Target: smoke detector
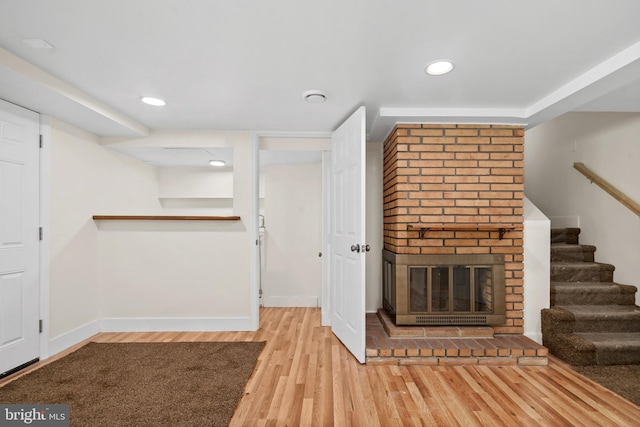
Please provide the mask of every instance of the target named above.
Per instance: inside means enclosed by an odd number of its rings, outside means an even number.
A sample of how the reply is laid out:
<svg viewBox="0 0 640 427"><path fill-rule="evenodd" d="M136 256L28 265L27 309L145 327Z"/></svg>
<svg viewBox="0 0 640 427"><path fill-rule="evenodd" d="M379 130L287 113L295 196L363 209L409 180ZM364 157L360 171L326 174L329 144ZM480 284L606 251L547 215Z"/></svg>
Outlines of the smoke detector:
<svg viewBox="0 0 640 427"><path fill-rule="evenodd" d="M321 103L325 102L327 98L327 94L325 92L318 90L310 90L303 93L302 96L307 102L314 103Z"/></svg>

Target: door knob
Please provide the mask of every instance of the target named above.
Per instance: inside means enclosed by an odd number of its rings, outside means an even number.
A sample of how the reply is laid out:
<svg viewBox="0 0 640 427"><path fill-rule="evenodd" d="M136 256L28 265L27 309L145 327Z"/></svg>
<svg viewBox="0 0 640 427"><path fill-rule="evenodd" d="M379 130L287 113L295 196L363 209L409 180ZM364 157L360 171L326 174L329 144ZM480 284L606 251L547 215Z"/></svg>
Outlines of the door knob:
<svg viewBox="0 0 640 427"><path fill-rule="evenodd" d="M351 245L351 251L354 252L360 252L360 245L358 244L354 245Z"/></svg>

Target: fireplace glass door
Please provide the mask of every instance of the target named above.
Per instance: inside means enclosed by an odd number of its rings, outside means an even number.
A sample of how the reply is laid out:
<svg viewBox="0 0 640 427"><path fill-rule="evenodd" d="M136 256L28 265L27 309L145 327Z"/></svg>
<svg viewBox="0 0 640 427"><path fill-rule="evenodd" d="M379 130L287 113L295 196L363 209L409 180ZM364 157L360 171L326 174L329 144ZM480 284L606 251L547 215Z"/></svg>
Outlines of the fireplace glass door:
<svg viewBox="0 0 640 427"><path fill-rule="evenodd" d="M504 258L501 254L398 254L383 250L383 308L397 325L504 325L506 320Z"/></svg>
<svg viewBox="0 0 640 427"><path fill-rule="evenodd" d="M492 294L492 266L472 265L448 265L446 266L429 266L409 267L409 308L412 313L488 313L493 311Z"/></svg>

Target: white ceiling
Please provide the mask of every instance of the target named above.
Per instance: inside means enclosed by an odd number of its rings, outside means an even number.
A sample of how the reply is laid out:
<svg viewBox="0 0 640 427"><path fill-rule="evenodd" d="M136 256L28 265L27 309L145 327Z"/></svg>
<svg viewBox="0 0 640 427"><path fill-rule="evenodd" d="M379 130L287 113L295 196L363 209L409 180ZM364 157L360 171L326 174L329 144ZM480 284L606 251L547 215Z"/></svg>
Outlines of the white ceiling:
<svg viewBox="0 0 640 427"><path fill-rule="evenodd" d="M640 0L539 0L534 2L505 0L326 0L313 2L296 0L248 0L222 1L200 0L138 0L114 1L60 0L0 0L0 98L61 119L100 136L143 136L154 130L247 130L297 132L331 132L360 105L366 105L368 139L381 141L396 122L438 121L518 123L531 127L568 111L640 111ZM430 61L448 57L457 65L450 75L429 77L423 71ZM302 93L313 88L328 93L328 100L320 105L303 102ZM27 38L42 38L54 46L52 50L33 49L21 41ZM158 96L168 101L165 107L150 107L139 102L140 96Z"/></svg>

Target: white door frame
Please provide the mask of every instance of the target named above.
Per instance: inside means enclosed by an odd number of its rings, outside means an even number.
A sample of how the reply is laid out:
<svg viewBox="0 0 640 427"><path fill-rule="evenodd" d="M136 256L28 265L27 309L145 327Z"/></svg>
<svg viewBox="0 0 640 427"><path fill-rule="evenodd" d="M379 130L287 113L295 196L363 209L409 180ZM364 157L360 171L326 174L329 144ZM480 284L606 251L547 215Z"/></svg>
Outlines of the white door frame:
<svg viewBox="0 0 640 427"><path fill-rule="evenodd" d="M323 243L322 251L323 255L322 260L322 289L323 301L321 313L321 326L331 326L330 283L330 256L331 250L330 227L330 207L331 193L330 189L331 175L331 153L328 151L323 153L322 172L323 187L322 192L322 245Z"/></svg>
<svg viewBox="0 0 640 427"><path fill-rule="evenodd" d="M40 336L40 359L43 360L49 357L49 337L50 333L49 298L49 278L50 260L49 243L50 223L49 225L50 211L49 207L51 188L50 184L51 168L51 117L40 114L40 131L42 146L40 150L40 225L43 230L42 237L40 243L40 318L44 322Z"/></svg>
<svg viewBox="0 0 640 427"><path fill-rule="evenodd" d="M259 329L259 302L260 272L259 235L259 180L260 174L259 155L262 138L306 139L311 138L326 139L330 141L332 132L295 132L273 131L256 131L251 133L251 161L252 177L251 181L252 193L251 213L248 226L249 230L249 244L251 248L250 297L250 312L249 323L253 331ZM323 255L323 273L322 298L323 304L322 311L324 320L325 307L329 297L325 292L325 281L328 276L325 271L326 257ZM323 202L323 254L325 254L326 243L324 226L327 213L327 208ZM323 184L325 170L323 155Z"/></svg>

